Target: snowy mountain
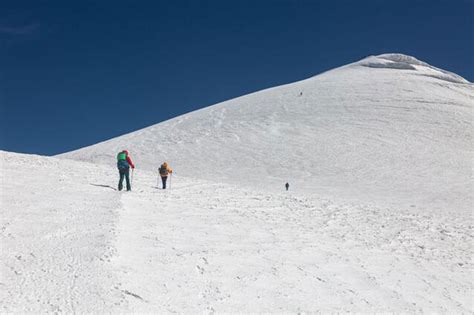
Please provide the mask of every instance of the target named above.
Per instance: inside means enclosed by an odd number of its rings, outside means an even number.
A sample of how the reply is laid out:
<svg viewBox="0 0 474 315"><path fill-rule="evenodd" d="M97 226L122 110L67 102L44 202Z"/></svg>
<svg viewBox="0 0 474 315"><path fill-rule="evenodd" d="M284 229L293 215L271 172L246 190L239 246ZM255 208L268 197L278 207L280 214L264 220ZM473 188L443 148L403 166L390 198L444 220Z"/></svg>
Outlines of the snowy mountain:
<svg viewBox="0 0 474 315"><path fill-rule="evenodd" d="M265 90L214 105L126 135L66 154L61 157L104 164L114 165L117 151L128 148L139 169L155 170L163 160L169 162L179 175L235 184L272 191L280 191L287 180L298 191L329 197L407 207L431 211L471 211L472 114L474 95L474 85L457 75L437 68L409 56L398 54L386 54L370 57L299 82Z"/></svg>
<svg viewBox="0 0 474 315"><path fill-rule="evenodd" d="M462 78L406 55L390 54L370 57L299 82L265 90L199 110L126 135L53 158L0 151L0 313L338 313L472 313L474 226L472 222L472 114L474 86ZM116 153L127 147L137 167L134 173L131 192L117 192ZM165 160L175 169L170 190L157 187L157 166ZM284 191L284 182L290 181L290 191Z"/></svg>

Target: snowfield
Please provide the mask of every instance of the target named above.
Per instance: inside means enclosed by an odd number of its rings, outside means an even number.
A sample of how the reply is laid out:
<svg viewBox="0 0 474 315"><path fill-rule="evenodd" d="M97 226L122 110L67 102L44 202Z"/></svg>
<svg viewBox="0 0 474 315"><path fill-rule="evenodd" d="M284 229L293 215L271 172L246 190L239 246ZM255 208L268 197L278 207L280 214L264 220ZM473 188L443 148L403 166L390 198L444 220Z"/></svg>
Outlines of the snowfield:
<svg viewBox="0 0 474 315"><path fill-rule="evenodd" d="M193 112L109 141L56 157L28 155L0 151L0 312L65 313L237 313L393 312L400 313L474 313L473 300L472 141L474 86L460 77L403 54L377 55L299 82L258 92ZM115 167L115 155L127 147L136 165L131 192L117 192L118 173ZM157 167L165 160L175 169L170 189L162 190L157 185ZM283 189L286 181L290 182L290 191Z"/></svg>
<svg viewBox="0 0 474 315"><path fill-rule="evenodd" d="M287 192L263 193L224 184L175 177L170 190L156 189L156 174L137 170L134 180L135 190L130 193L115 191L115 168L85 163L2 152L1 283L1 307L3 312L188 312L313 312L317 311L384 312L468 312L472 310L472 225L462 217L414 213L409 209L389 209L360 204L336 204L330 200Z"/></svg>

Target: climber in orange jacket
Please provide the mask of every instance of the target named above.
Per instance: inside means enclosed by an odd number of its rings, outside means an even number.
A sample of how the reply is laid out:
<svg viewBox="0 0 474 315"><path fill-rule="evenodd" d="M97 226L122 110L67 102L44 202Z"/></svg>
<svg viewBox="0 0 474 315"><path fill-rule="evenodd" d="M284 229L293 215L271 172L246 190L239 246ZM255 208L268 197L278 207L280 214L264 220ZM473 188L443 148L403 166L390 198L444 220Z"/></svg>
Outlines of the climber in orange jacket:
<svg viewBox="0 0 474 315"><path fill-rule="evenodd" d="M160 166L159 170L159 173L161 177L162 181L163 189L166 189L166 183L168 176L168 175L172 174L173 170L170 168L166 162L165 162Z"/></svg>

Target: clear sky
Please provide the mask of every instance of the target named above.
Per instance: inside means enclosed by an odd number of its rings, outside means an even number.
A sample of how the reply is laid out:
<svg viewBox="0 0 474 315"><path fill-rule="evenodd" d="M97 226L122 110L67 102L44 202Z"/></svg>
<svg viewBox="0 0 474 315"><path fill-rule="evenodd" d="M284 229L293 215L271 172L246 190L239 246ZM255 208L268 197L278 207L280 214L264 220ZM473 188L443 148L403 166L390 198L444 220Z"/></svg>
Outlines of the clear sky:
<svg viewBox="0 0 474 315"><path fill-rule="evenodd" d="M0 0L0 107L1 127L0 150L51 155L76 149L118 136L218 102L270 87L300 80L371 55L392 52L409 54L438 67L454 72L473 82L474 78L473 18L474 0L416 1L290 0L138 1L87 1L44 1Z"/></svg>

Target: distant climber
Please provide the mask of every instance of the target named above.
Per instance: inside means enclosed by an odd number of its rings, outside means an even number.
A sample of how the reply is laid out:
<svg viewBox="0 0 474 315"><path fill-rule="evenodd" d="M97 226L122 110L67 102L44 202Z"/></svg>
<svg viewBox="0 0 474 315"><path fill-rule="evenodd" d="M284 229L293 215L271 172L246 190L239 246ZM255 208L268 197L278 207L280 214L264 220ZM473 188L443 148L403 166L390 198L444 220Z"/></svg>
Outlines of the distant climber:
<svg viewBox="0 0 474 315"><path fill-rule="evenodd" d="M161 177L162 181L162 188L165 189L166 189L166 183L168 176L169 175L173 173L172 169L168 166L167 162L165 162L160 166L159 171L159 173Z"/></svg>
<svg viewBox="0 0 474 315"><path fill-rule="evenodd" d="M286 191L290 190L289 189L289 185L288 181L285 185Z"/></svg>
<svg viewBox="0 0 474 315"><path fill-rule="evenodd" d="M126 181L126 185L127 191L130 191L131 189L129 174L129 172L130 166L133 170L135 167L131 159L127 150L124 150L117 154L117 167L119 171L120 178L118 186L118 190L121 191L123 187L123 180L125 177Z"/></svg>
<svg viewBox="0 0 474 315"><path fill-rule="evenodd" d="M300 98L303 94L303 92L300 92L299 94Z"/></svg>

